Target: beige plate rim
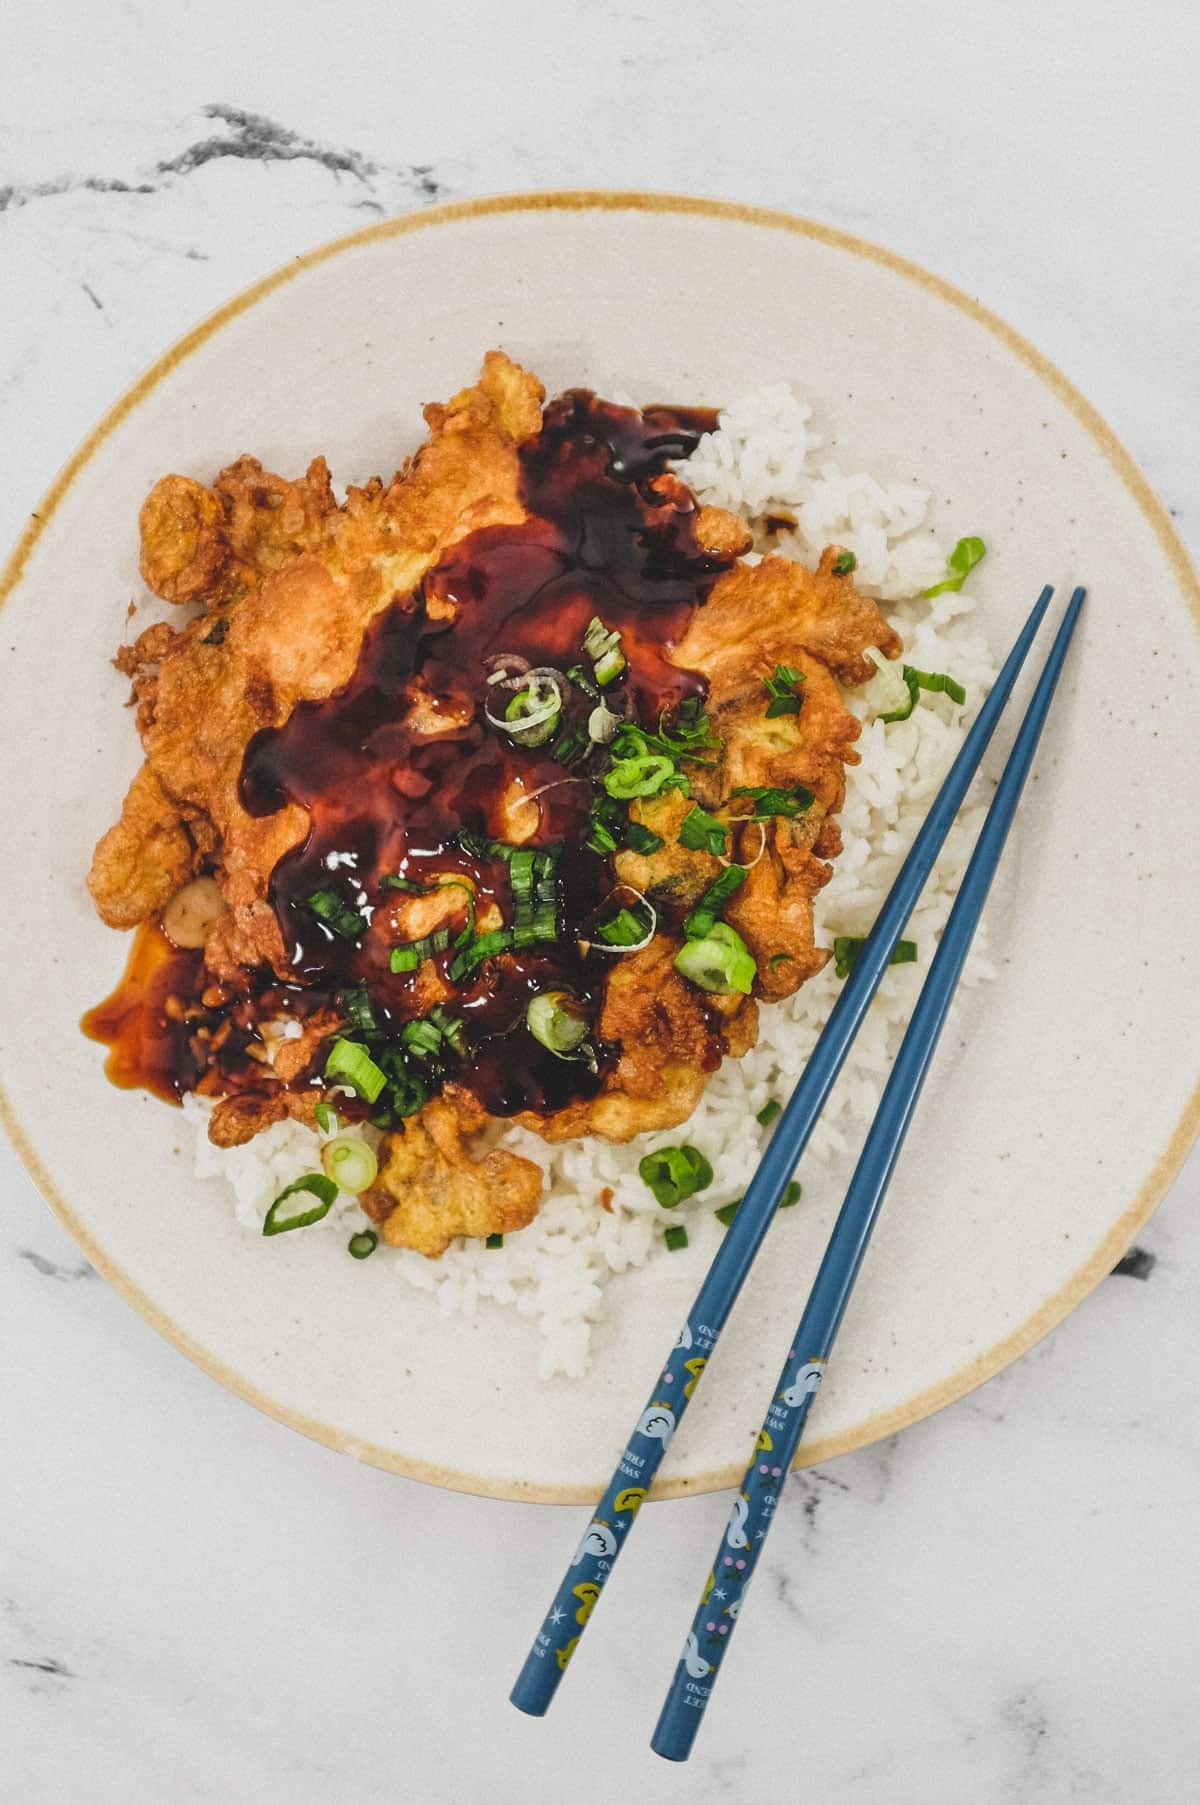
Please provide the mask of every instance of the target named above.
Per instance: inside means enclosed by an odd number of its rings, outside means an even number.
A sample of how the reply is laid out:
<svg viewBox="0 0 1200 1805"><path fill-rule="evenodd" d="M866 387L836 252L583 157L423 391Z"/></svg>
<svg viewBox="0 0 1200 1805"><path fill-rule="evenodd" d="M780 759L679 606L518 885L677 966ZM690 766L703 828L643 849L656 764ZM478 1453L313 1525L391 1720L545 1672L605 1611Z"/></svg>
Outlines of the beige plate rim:
<svg viewBox="0 0 1200 1805"><path fill-rule="evenodd" d="M1134 461L1104 420L1052 362L1009 325L966 293L898 253L821 222L786 212L723 200L642 191L579 190L505 194L437 206L383 221L320 245L248 287L188 331L114 403L65 464L38 506L0 574L0 607L14 591L33 551L70 487L110 434L172 370L222 327L302 272L359 245L416 231L510 212L631 211L697 215L806 236L884 266L971 316L1031 368L1086 429L1151 526L1200 629L1200 582L1172 522ZM385 1470L440 1487L491 1498L565 1504L594 1502L594 1490L568 1486L538 1487L509 1477L491 1478L409 1459L281 1405L244 1376L225 1365L162 1311L98 1244L57 1187L0 1087L0 1120L42 1196L97 1270L156 1330L210 1376L254 1406L312 1439ZM1200 1079L1173 1131L1130 1202L1085 1262L1016 1329L947 1378L842 1435L815 1440L802 1448L795 1465L813 1465L898 1432L962 1397L1025 1353L1074 1309L1113 1267L1161 1200L1200 1130ZM655 1484L652 1498L670 1498L732 1487L740 1479L740 1465Z"/></svg>

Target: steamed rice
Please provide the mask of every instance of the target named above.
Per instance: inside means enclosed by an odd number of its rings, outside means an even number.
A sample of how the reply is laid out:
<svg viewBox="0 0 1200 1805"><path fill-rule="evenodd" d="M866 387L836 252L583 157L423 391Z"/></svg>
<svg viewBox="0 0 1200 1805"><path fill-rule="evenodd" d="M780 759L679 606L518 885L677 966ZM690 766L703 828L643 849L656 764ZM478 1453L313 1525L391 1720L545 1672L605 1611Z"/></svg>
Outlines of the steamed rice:
<svg viewBox="0 0 1200 1805"><path fill-rule="evenodd" d="M763 387L733 403L680 470L703 501L736 510L756 527L755 559L767 548L814 566L825 545L839 542L857 555L856 584L887 602L907 660L923 670L949 670L967 689L967 707L924 693L907 722L867 721L857 746L862 763L849 769L841 825L845 847L814 909L818 942L867 933L995 671L986 640L972 619L973 603L965 590L924 601L920 593L943 577L949 546L928 523L929 493L912 482L886 484L820 457L809 409L785 383ZM761 1010L759 1042L742 1060L726 1059L686 1124L620 1147L590 1138L550 1147L532 1132L509 1126L499 1142L538 1163L546 1173L546 1200L532 1225L491 1250L478 1241L458 1241L436 1262L408 1250L379 1249L402 1284L431 1295L440 1317L475 1315L483 1298L508 1307L537 1324L539 1375L579 1376L587 1368L592 1330L606 1312L606 1288L616 1275L666 1253L662 1229L671 1220L687 1222L691 1259L706 1264L722 1232L712 1211L738 1196L770 1135L754 1118L770 1097L786 1098L815 1043L840 988L831 964L792 998ZM918 944L917 964L889 969L813 1136L800 1170L810 1197L818 1187L821 1164L849 1150L875 1112L884 1080L963 874L984 809L979 803L962 810L905 934ZM208 1101L191 1095L183 1104L197 1131L196 1175L225 1178L233 1190L239 1222L256 1231L278 1191L317 1164L317 1136L294 1121L276 1124L244 1146L220 1150L207 1140ZM667 1218L637 1174L638 1160L656 1147L686 1141L707 1154L716 1176L707 1192ZM342 1198L319 1227L338 1241L364 1222L353 1198ZM980 937L967 961L962 981L969 987L994 976ZM850 691L846 706L866 720L865 693ZM794 530L763 522L783 510L796 521ZM784 1212L772 1233L787 1234L790 1212Z"/></svg>

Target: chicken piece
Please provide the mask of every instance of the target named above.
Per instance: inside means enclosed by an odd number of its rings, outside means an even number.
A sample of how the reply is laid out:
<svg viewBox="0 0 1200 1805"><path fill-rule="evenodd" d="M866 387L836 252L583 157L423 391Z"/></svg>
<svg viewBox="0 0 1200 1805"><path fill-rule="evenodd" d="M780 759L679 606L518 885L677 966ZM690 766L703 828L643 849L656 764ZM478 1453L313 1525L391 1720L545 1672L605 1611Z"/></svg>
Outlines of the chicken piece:
<svg viewBox="0 0 1200 1805"><path fill-rule="evenodd" d="M597 1030L600 1041L619 1046L619 1056L599 1095L576 1101L547 1119L528 1112L516 1119L553 1143L588 1133L621 1143L638 1134L675 1125L690 1114L731 1043L745 1051L754 1039L755 1004L744 996L718 997L700 992L675 972L673 960L681 941L664 933L639 952L618 961L607 983Z"/></svg>
<svg viewBox="0 0 1200 1805"><path fill-rule="evenodd" d="M315 1105L325 1099L325 1093L319 1089L288 1091L281 1088L267 1093L236 1093L218 1100L209 1120L208 1137L213 1144L225 1148L246 1144L259 1133L285 1119L294 1119L311 1128L316 1128Z"/></svg>
<svg viewBox="0 0 1200 1805"><path fill-rule="evenodd" d="M673 649L672 660L680 667L702 671L719 691L729 686L728 671L739 672L750 657L768 674L776 662L795 664L801 646L846 684L859 684L876 674L862 648L873 644L891 659L901 651L901 639L883 619L874 601L858 592L849 575L833 576L833 566L842 554L839 546L826 547L816 573L794 561L772 554L756 565L735 565L718 578L704 607L697 611L683 640Z"/></svg>
<svg viewBox="0 0 1200 1805"><path fill-rule="evenodd" d="M341 1025L343 1018L339 1012L332 1010L318 1010L304 1021L299 1035L287 1039L279 1038L274 1042L273 1073L281 1083L290 1084L306 1070L316 1055L320 1047Z"/></svg>
<svg viewBox="0 0 1200 1805"><path fill-rule="evenodd" d="M515 1231L528 1225L538 1211L543 1185L543 1171L533 1162L496 1147L474 1158L463 1142L486 1125L486 1114L470 1093L452 1085L431 1101L398 1132L385 1135L380 1147L380 1172L374 1185L360 1198L365 1211L381 1226L384 1238L392 1245L410 1247L430 1258L439 1258L457 1235L476 1237Z"/></svg>
<svg viewBox="0 0 1200 1805"><path fill-rule="evenodd" d="M679 907L691 907L722 870L720 859L703 849L689 849L679 842L679 829L695 805L693 800L674 789L665 794L631 803L630 818L658 835L664 843L647 855L626 849L617 853L614 863L618 878L647 896L656 907L666 903Z"/></svg>
<svg viewBox="0 0 1200 1805"><path fill-rule="evenodd" d="M742 937L757 963L755 995L767 1001L777 1001L791 994L824 967L830 954L814 945L813 898L832 876L832 867L812 853L810 827L782 820L769 824L764 854L749 871L746 881L725 907L724 917Z"/></svg>
<svg viewBox="0 0 1200 1805"><path fill-rule="evenodd" d="M103 836L95 849L87 883L99 914L109 927L130 928L164 906L196 869L197 853L177 806L163 788L150 764L143 764L126 793L120 820Z"/></svg>
<svg viewBox="0 0 1200 1805"><path fill-rule="evenodd" d="M213 642L201 621L173 640L139 689L139 721L147 756L160 785L182 808L210 819L222 846L220 880L232 913L215 938L210 961L215 974L229 979L232 966L270 963L285 976L287 955L266 888L274 867L308 832L307 814L294 805L262 818L248 815L239 799L238 782L246 747L256 731L283 724L299 701L323 699L344 686L356 666L365 629L380 610L410 595L423 574L448 546L477 528L523 520L517 443L540 422L541 385L499 353L488 353L480 385L428 411L434 436L386 489L377 484L349 492L345 508L324 512L326 476L320 460L310 470L305 497L285 496L278 508L255 502L247 459L225 474L231 517L222 530L234 561L216 581L225 592L246 553L274 561L283 543L262 529L261 514L279 515L287 539L312 542L267 574L229 610L224 635ZM207 512L196 502L197 517L210 526ZM280 479L262 479L272 496ZM130 907L121 925L141 919Z"/></svg>
<svg viewBox="0 0 1200 1805"><path fill-rule="evenodd" d="M242 457L218 475L211 490L190 478L173 474L159 479L143 504L140 517L141 573L151 591L176 605L200 602L211 605L232 599L302 550L310 549L318 542L325 517L336 510L325 459L314 458L303 479L295 483L266 471L256 458Z"/></svg>
<svg viewBox="0 0 1200 1805"><path fill-rule="evenodd" d="M225 512L220 497L189 477L170 475L161 478L147 496L140 513L141 558L140 571L148 587L163 599L176 604L187 604L222 592L233 557L225 530Z"/></svg>

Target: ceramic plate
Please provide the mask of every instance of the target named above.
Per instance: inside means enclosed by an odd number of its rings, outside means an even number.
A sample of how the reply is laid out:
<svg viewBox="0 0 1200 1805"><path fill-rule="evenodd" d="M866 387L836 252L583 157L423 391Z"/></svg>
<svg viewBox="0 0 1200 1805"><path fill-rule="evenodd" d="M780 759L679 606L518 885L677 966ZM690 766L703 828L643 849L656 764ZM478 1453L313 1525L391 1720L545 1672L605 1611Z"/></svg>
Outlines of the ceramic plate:
<svg viewBox="0 0 1200 1805"><path fill-rule="evenodd" d="M488 1305L474 1322L439 1321L432 1302L393 1281L385 1254L360 1266L324 1236L264 1240L239 1230L221 1187L195 1181L179 1114L145 1095L111 1089L77 1021L119 975L126 943L96 920L83 881L94 840L115 815L140 751L110 662L137 580L136 512L154 478L171 469L206 478L243 449L288 472L322 449L341 481L390 471L421 436L420 405L468 382L485 348L500 344L556 388L581 384L649 399L717 403L766 380L795 379L837 429L838 452L856 467L930 483L947 533L980 532L992 549L974 584L995 649L1005 648L1043 582L1087 582L1091 599L988 922L1000 980L954 1018L811 1420L809 1462L891 1433L981 1383L1060 1319L1117 1260L1176 1170L1197 1124L1200 802L1194 778L1200 700L1197 583L1161 506L1091 407L1028 344L963 294L889 253L809 221L706 201L602 194L517 197L439 208L384 223L300 258L208 319L147 373L99 425L44 500L9 568L5 622L10 661L0 752L11 825L3 934L3 1076L7 1125L44 1195L100 1270L158 1328L217 1379L307 1434L398 1472L485 1494L561 1500L595 1497L701 1275L685 1253L610 1286L612 1314L586 1381L539 1384L532 1326ZM790 1221L785 1250L756 1274L666 1465L662 1494L713 1488L736 1480L848 1174L829 1172Z"/></svg>

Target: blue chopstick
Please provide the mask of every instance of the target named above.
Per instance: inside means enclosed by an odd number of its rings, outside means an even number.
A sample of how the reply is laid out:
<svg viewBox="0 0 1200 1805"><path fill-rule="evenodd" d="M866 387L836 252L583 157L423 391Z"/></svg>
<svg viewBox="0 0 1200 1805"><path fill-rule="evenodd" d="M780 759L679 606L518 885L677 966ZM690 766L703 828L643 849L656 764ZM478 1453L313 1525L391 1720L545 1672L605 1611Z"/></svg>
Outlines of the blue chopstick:
<svg viewBox="0 0 1200 1805"><path fill-rule="evenodd" d="M1086 592L1075 589L992 802L828 1244L689 1631L650 1746L661 1756L678 1762L688 1758L766 1536L894 1170L988 894L1049 710Z"/></svg>
<svg viewBox="0 0 1200 1805"><path fill-rule="evenodd" d="M912 846L709 1269L692 1308L666 1358L661 1374L538 1632L510 1696L516 1708L533 1715L545 1714L623 1545L771 1223L780 1198L803 1151L905 925L920 894L987 747L1054 592L1048 585L1041 593L964 742Z"/></svg>

